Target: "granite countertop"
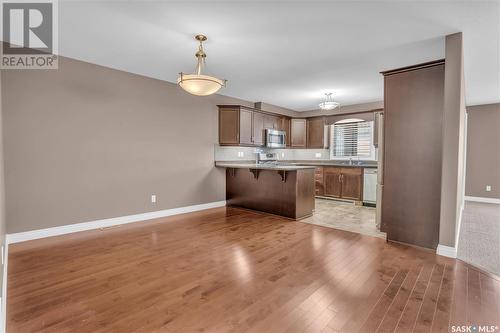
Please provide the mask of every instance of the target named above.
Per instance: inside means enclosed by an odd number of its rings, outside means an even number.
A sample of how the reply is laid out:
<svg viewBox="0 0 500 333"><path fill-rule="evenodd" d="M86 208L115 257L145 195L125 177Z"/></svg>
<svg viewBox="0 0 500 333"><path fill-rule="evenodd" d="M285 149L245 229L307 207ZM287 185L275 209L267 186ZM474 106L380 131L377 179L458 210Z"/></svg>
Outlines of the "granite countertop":
<svg viewBox="0 0 500 333"><path fill-rule="evenodd" d="M379 167L376 161L362 161L358 163L357 161L350 165L348 161L342 162L344 161L324 160L304 160L302 161L290 160L285 162L288 164L302 165L323 166L329 166L352 167L375 168Z"/></svg>
<svg viewBox="0 0 500 333"><path fill-rule="evenodd" d="M309 166L304 166L286 163L272 164L256 164L255 162L241 161L220 161L215 163L215 167L232 168L255 169L267 170L288 171L293 171L305 169L312 169L316 167L311 165Z"/></svg>
<svg viewBox="0 0 500 333"><path fill-rule="evenodd" d="M284 160L278 161L278 164L270 165L257 164L252 160L247 161L243 160L241 161L216 161L216 166L219 167L242 168L262 169L281 170L294 170L311 168L319 166L332 166L358 168L377 168L377 162L373 161L363 161L359 164L354 164L350 165L348 161L344 162L328 160Z"/></svg>

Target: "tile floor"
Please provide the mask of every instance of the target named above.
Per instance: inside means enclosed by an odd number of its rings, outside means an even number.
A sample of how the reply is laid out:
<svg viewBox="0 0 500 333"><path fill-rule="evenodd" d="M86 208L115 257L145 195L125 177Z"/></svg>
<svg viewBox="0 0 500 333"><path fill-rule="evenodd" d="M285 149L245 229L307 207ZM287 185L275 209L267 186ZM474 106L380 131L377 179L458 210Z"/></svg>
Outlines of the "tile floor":
<svg viewBox="0 0 500 333"><path fill-rule="evenodd" d="M378 237L385 239L386 238L386 234L377 230L375 223L375 208L362 206L357 206L351 203L325 199L316 199L316 208L313 216L301 221L307 223L329 227L337 229L349 231L366 235Z"/></svg>
<svg viewBox="0 0 500 333"><path fill-rule="evenodd" d="M500 204L472 202L466 201L463 213L462 219L460 236L458 244L458 258L475 266L500 276Z"/></svg>

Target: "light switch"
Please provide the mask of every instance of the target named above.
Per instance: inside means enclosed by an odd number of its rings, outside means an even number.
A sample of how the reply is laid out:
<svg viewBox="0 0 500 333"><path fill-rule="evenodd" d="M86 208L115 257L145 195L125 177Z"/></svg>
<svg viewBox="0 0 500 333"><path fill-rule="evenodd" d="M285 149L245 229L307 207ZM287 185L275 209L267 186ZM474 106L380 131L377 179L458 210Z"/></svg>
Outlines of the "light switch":
<svg viewBox="0 0 500 333"><path fill-rule="evenodd" d="M156 203L156 198L157 200L156 195L151 195L151 201L152 203Z"/></svg>
<svg viewBox="0 0 500 333"><path fill-rule="evenodd" d="M490 192L491 190L491 186L490 185L486 185L486 191Z"/></svg>
<svg viewBox="0 0 500 333"><path fill-rule="evenodd" d="M317 158L321 158L322 154L320 153L315 153L315 157Z"/></svg>

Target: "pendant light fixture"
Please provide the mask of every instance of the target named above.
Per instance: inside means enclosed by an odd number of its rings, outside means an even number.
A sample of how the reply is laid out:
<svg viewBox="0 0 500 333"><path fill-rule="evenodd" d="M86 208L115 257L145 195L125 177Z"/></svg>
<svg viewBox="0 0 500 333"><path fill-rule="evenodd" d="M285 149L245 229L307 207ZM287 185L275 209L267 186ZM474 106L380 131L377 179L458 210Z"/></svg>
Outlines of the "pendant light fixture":
<svg viewBox="0 0 500 333"><path fill-rule="evenodd" d="M326 97L325 101L319 104L319 108L323 110L332 110L340 106L340 103L333 101L332 93L325 93Z"/></svg>
<svg viewBox="0 0 500 333"><path fill-rule="evenodd" d="M218 78L202 74L202 70L205 63L206 53L204 52L202 43L207 40L206 36L200 34L195 36L195 38L199 43L198 50L195 55L198 60L195 73L193 74L188 74L180 73L177 82L181 88L191 94L199 96L207 96L215 93L226 84L226 80L218 79Z"/></svg>

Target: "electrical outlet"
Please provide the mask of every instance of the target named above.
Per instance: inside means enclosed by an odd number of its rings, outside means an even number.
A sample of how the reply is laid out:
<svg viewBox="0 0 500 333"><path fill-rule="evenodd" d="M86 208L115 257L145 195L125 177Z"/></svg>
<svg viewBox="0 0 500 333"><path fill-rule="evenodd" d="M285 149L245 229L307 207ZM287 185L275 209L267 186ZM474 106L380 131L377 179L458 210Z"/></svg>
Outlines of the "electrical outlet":
<svg viewBox="0 0 500 333"><path fill-rule="evenodd" d="M244 157L244 152L240 151L237 153L238 158L239 157Z"/></svg>
<svg viewBox="0 0 500 333"><path fill-rule="evenodd" d="M151 195L151 203L156 203L157 198L156 195Z"/></svg>
<svg viewBox="0 0 500 333"><path fill-rule="evenodd" d="M284 158L285 157L285 153L283 152L281 152L281 157Z"/></svg>
<svg viewBox="0 0 500 333"><path fill-rule="evenodd" d="M321 158L322 154L320 153L315 153L315 157L317 158Z"/></svg>
<svg viewBox="0 0 500 333"><path fill-rule="evenodd" d="M490 185L486 185L486 191L490 192L491 190L491 186Z"/></svg>

